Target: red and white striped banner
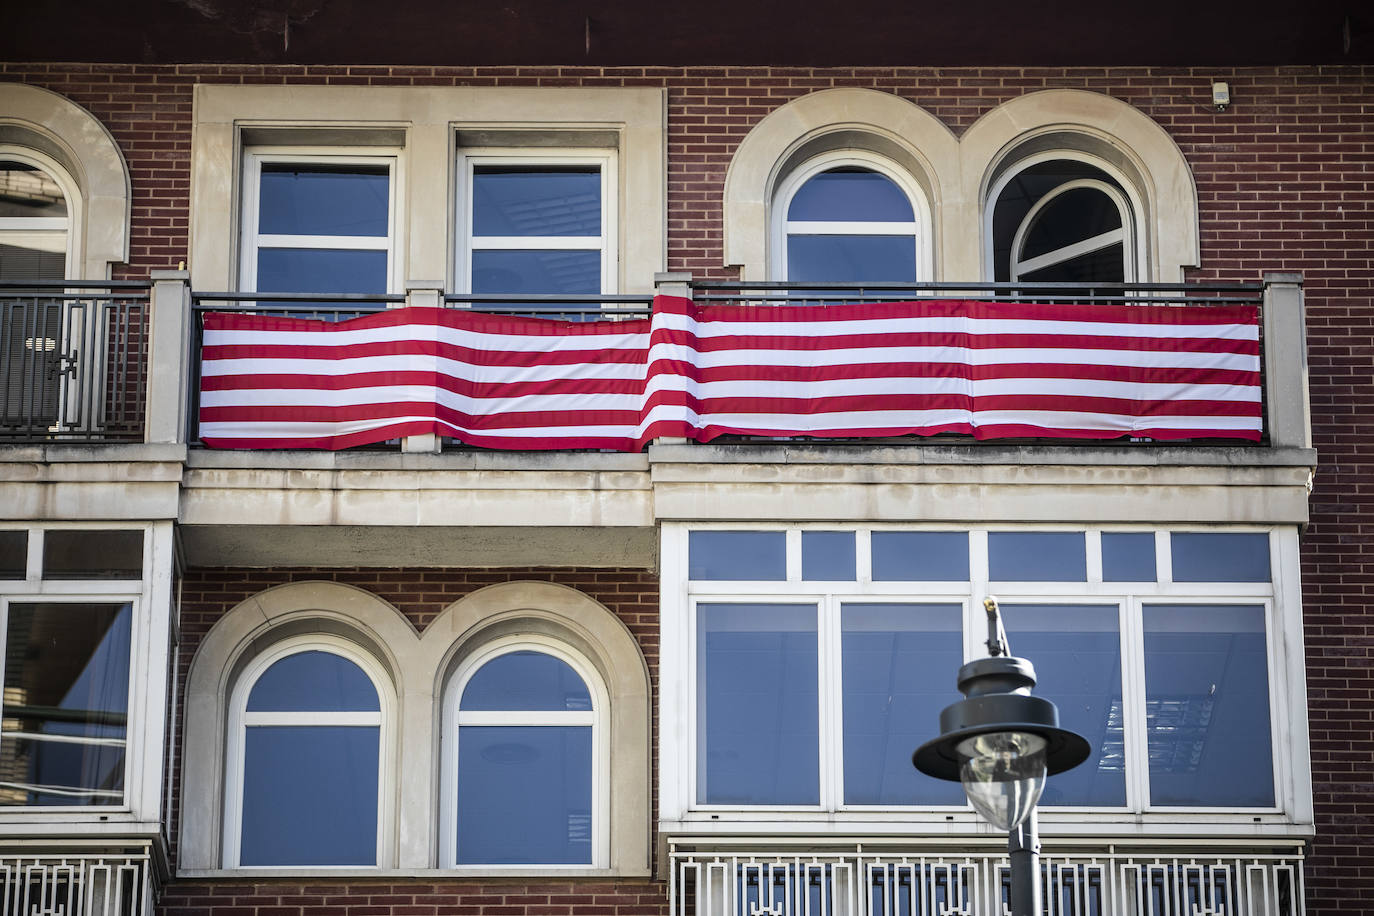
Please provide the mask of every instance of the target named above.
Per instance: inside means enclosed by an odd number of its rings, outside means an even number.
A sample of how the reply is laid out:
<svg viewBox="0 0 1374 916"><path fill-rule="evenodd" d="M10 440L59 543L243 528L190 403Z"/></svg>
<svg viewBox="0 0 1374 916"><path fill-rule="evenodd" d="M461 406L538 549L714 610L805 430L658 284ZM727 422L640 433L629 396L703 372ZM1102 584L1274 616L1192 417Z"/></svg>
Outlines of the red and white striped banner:
<svg viewBox="0 0 1374 916"><path fill-rule="evenodd" d="M1005 437L1259 439L1261 426L1258 319L1254 306L1042 305L1005 302L926 301L828 306L698 306L683 298L657 297L651 320L575 322L503 317L455 309L403 308L336 323L236 314L207 314L203 339L200 427L205 444L225 448L340 448L433 432L477 446L513 449L595 448L639 451L652 438L671 436L706 441L726 433L820 437L963 433L982 439Z"/></svg>

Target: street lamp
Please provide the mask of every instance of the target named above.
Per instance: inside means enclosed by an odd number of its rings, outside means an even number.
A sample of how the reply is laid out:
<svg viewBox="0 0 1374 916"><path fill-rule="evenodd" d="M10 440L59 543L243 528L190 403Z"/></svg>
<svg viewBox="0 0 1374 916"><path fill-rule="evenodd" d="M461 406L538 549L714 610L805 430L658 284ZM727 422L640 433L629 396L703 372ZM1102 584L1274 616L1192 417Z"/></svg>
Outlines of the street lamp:
<svg viewBox="0 0 1374 916"><path fill-rule="evenodd" d="M960 667L957 684L965 698L945 708L940 715L941 736L922 744L912 756L914 767L931 777L962 782L971 805L988 821L1009 834L1012 916L1041 916L1042 899L1036 807L1047 777L1082 764L1091 752L1087 741L1077 733L1060 727L1057 707L1049 700L1030 695L1036 681L1033 665L1027 660L1011 656L995 597L984 598L989 630L988 656Z"/></svg>

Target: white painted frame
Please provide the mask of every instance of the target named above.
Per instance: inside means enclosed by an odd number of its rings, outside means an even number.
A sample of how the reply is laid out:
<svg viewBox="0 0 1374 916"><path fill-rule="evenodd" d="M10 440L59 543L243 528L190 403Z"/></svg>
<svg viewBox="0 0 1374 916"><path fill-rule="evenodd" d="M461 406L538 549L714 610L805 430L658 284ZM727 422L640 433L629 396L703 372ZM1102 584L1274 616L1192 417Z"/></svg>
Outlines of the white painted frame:
<svg viewBox="0 0 1374 916"><path fill-rule="evenodd" d="M911 176L890 159L866 150L852 148L822 153L802 163L779 182L772 201L770 225L771 275L776 280L788 280L787 245L789 236L804 234L849 235L910 235L913 243L916 274L912 281L930 280L934 274L932 222L928 197ZM914 219L909 222L861 221L791 221L786 218L793 198L805 183L823 172L841 167L856 167L877 173L891 180L906 196L912 207Z"/></svg>
<svg viewBox="0 0 1374 916"><path fill-rule="evenodd" d="M606 718L610 697L594 666L559 640L535 634L522 634L496 639L464 658L445 687L443 698L439 808L439 866L447 868L476 867L496 873L533 867L575 871L607 867L610 775L610 744ZM457 775L459 729L465 725L562 725L589 726L592 730L592 861L588 863L534 866L518 863L469 866L457 861L457 801L460 790ZM480 668L498 657L518 651L530 651L548 655L568 664L580 676L592 699L592 711L565 710L524 712L510 711L461 711L459 702L468 683Z"/></svg>
<svg viewBox="0 0 1374 916"><path fill-rule="evenodd" d="M396 714L395 692L390 680L374 657L343 638L320 632L284 639L253 659L238 678L229 701L228 727L225 742L225 789L222 845L225 867L239 867L241 847L244 760L247 727L268 725L315 726L328 725L378 727L377 827L375 868L381 867L390 853L388 838L391 833L392 814L389 800L394 797L393 737ZM308 651L319 651L338 656L358 666L370 680L377 692L380 712L247 712L246 706L250 693L263 673L279 660ZM366 870L369 866L347 865L298 865L258 866L252 867L290 872L304 867L327 869Z"/></svg>
<svg viewBox="0 0 1374 916"><path fill-rule="evenodd" d="M1085 164L1101 171L1117 183L1117 188L1099 179L1086 178L1067 181L1048 192L1031 207L1013 235L1012 261L1009 266L1011 281L1018 281L1021 273L1048 266L1113 243L1119 239L1107 239L1094 247L1082 247L1089 243L1102 240L1110 233L1041 255L1029 262L1021 261L1020 256L1025 237L1038 214L1055 198L1063 193L1078 188L1089 187L1108 195L1121 214L1125 282L1150 279L1148 253L1144 249L1138 228L1146 212L1145 205L1124 173L1107 161L1077 150L1066 149L1047 151L1024 157L1003 172L989 188L982 206L983 262L987 280L995 279L996 269L993 221L997 201L1013 179L1028 168L1047 162L1068 160Z"/></svg>
<svg viewBox="0 0 1374 916"><path fill-rule="evenodd" d="M839 606L846 601L960 602L965 609L964 630L965 661L982 656L987 631L980 598L994 593L1003 604L1038 603L1116 605L1122 658L1127 804L1121 808L1055 806L1041 810L1042 823L1055 833L1209 836L1247 834L1307 835L1313 822L1307 736L1297 533L1292 526L1107 525L1021 524L965 526L726 523L664 525L662 545L661 772L660 826L666 833L730 833L785 829L845 834L857 830L901 832L923 823L943 832L952 826L977 833L984 828L968 808L847 806L838 803L838 788L822 792L822 805L804 808L710 806L696 803L696 606L704 602L817 602L822 622L829 602L836 620ZM1171 603L1262 605L1265 615L1275 806L1242 809L1151 805L1148 801L1148 752L1146 747L1142 605ZM786 582L686 581L688 534L692 530L785 530L788 544ZM873 531L968 531L971 571L968 583L872 582L867 568ZM990 582L987 577L987 534L996 531L1084 531L1087 582ZM1271 580L1264 583L1174 583L1169 535L1194 531L1268 534ZM804 531L856 531L856 582L821 583L800 581L800 535ZM1149 532L1155 535L1156 581L1152 583L1102 582L1100 535L1107 532ZM829 755L831 787L843 787L837 716L822 696L821 753ZM831 703L840 702L837 669L821 675L833 679ZM826 633L822 623L820 652L824 666ZM958 699L950 671L950 702Z"/></svg>
<svg viewBox="0 0 1374 916"><path fill-rule="evenodd" d="M461 293L471 293L472 254L479 250L600 250L600 293L604 295L616 294L618 287L619 228L616 216L619 211L616 196L617 157L614 150L561 150L553 153L503 149L483 149L479 152L459 150L457 169L459 176L455 197L456 247L454 257L455 288ZM601 232L599 236L478 236L473 233L473 179L475 170L482 166L558 167L597 166L600 178L600 217Z"/></svg>
<svg viewBox="0 0 1374 916"><path fill-rule="evenodd" d="M384 251L386 255L386 293L399 292L396 276L398 226L405 222L400 211L402 196L398 191L404 180L404 158L401 150L391 149L308 147L251 147L243 153L239 229L239 290L254 292L283 292L257 289L257 272L259 251L264 248L307 250L353 250ZM386 236L279 235L259 233L261 171L264 163L291 163L307 165L386 167L388 177L388 223Z"/></svg>
<svg viewBox="0 0 1374 916"><path fill-rule="evenodd" d="M0 809L0 836L31 836L80 830L91 835L126 834L132 829L154 837L160 828L167 714L166 692L169 688L170 627L172 595L173 529L171 521L148 524L104 522L98 523L5 524L0 528L28 531L25 576L21 579L0 580L0 666L7 629L8 606L13 603L131 603L130 661L125 742L124 796L122 805L96 806L7 806ZM132 579L46 580L42 577L43 542L47 530L142 530L143 552L141 576Z"/></svg>

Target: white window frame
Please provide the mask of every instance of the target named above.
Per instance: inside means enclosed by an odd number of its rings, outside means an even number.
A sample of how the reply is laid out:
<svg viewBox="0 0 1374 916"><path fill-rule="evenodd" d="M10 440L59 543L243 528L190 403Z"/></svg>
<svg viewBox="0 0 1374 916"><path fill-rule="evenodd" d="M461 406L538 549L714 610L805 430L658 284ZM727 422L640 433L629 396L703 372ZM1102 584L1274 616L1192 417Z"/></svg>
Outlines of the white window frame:
<svg viewBox="0 0 1374 916"><path fill-rule="evenodd" d="M483 250L599 250L601 270L600 295L615 295L618 290L619 239L617 189L617 152L609 149L570 149L538 154L516 148L458 150L455 201L456 245L454 259L454 288L461 294L472 294L472 252ZM473 181L475 170L481 166L562 167L597 166L600 173L601 203L600 236L476 236L473 231Z"/></svg>
<svg viewBox="0 0 1374 916"><path fill-rule="evenodd" d="M159 817L164 747L162 732L165 723L170 639L170 622L172 523L145 524L72 522L37 525L7 524L4 530L24 530L28 532L25 571L23 579L0 579L0 676L3 672L3 648L8 635L8 612L10 604L69 603L131 604L129 677L125 733L124 792L121 804L94 806L0 806L0 836L31 831L36 821L86 825L82 829L126 829L129 823L154 823ZM143 532L142 574L130 579L43 579L42 568L45 535L52 530L122 530Z"/></svg>
<svg viewBox="0 0 1374 916"><path fill-rule="evenodd" d="M527 872L532 868L572 872L606 868L609 856L609 833L610 751L608 722L609 696L594 666L559 640L535 634L521 634L494 640L464 659L445 685L442 701L442 718L439 813L439 860L441 868L478 869L493 872ZM591 863L553 864L510 863L476 865L457 861L457 800L460 789L457 772L459 730L462 725L586 725L592 729L592 859ZM483 666L497 657L519 651L531 651L552 656L569 665L581 678L591 697L592 710L501 711L460 711L461 696L471 678Z"/></svg>
<svg viewBox="0 0 1374 916"><path fill-rule="evenodd" d="M791 171L778 183L773 198L770 226L771 274L777 280L788 280L788 240L791 235L911 235L914 249L915 281L930 280L934 273L931 214L926 195L909 174L890 159L862 149L844 149L827 152L807 160ZM805 183L820 173L842 167L860 168L880 174L892 181L906 196L913 209L913 221L790 221L787 217L793 198Z"/></svg>
<svg viewBox="0 0 1374 916"><path fill-rule="evenodd" d="M81 225L82 198L79 189L66 170L55 160L39 151L20 146L0 145L0 160L19 162L41 170L57 183L64 195L67 208L67 217L0 217L0 242L11 238L43 251L64 253L64 279L79 279L81 258L79 233L72 231L74 226Z"/></svg>
<svg viewBox="0 0 1374 916"><path fill-rule="evenodd" d="M400 188L404 180L404 159L399 149L360 148L356 150L322 147L254 147L244 151L242 160L239 247L239 290L247 292L284 292L279 290L258 290L257 283L259 251L264 248L385 251L387 260L385 293L398 293L397 249L398 227L404 224ZM279 163L328 166L385 166L388 171L388 226L386 236L287 235L259 233L259 220L262 165ZM320 297L326 300L329 294L323 292Z"/></svg>
<svg viewBox="0 0 1374 916"><path fill-rule="evenodd" d="M282 725L309 726L332 725L378 727L377 821L376 856L373 866L345 865L254 865L250 868L294 873L305 869L338 870L376 870L384 867L390 858L395 777L393 758L396 701L393 686L376 659L346 639L320 632L284 639L252 659L237 680L228 699L229 711L225 750L225 782L222 848L224 868L240 868L246 728L256 725ZM307 712L247 712L248 697L261 676L277 661L311 650L336 655L360 667L377 691L380 711Z"/></svg>
<svg viewBox="0 0 1374 916"><path fill-rule="evenodd" d="M1079 524L935 525L769 524L665 524L662 544L661 821L668 832L703 833L777 829L902 831L923 823L946 829L950 820L966 829L976 829L976 817L968 807L843 805L838 632L839 607L846 602L960 603L964 609L964 661L985 655L986 623L980 599L993 593L1003 605L1030 604L1116 605L1122 661L1126 806L1058 806L1041 808L1042 823L1069 832L1207 835L1249 828L1296 835L1311 823L1311 778L1307 757L1297 536L1292 526L1115 526ZM1259 605L1264 608L1274 805L1265 807L1160 806L1148 802L1149 769L1146 736L1142 606L1149 604ZM722 806L697 803L697 608L701 603L817 603L819 618L821 804L814 806ZM787 581L686 581L688 533L693 530L786 531ZM890 531L968 531L970 582L873 582L870 575L871 533ZM1197 531L1268 534L1271 581L1258 583L1173 583L1169 534ZM991 582L987 577L987 534L1003 532L1085 531L1086 582ZM856 531L856 579L852 582L805 582L800 577L802 531ZM1154 533L1157 579L1151 583L1102 582L1100 535L1119 532ZM949 672L949 703L958 699L953 669ZM938 711L931 709L932 738Z"/></svg>
<svg viewBox="0 0 1374 916"><path fill-rule="evenodd" d="M1126 175L1119 169L1103 159L1073 149L1055 149L1026 156L1004 171L990 187L983 204L984 261L989 282L995 279L997 269L994 230L994 214L997 203L1009 183L1020 173L1038 164L1056 161L1074 161L1093 167L1108 175L1118 186L1096 179L1073 179L1051 190L1033 205L1014 233L1009 269L1011 281L1018 281L1021 273L1037 269L1113 244L1116 239L1106 239L1110 232L1023 262L1019 256L1025 235L1038 212L1053 198L1076 187L1093 187L1106 193L1121 212L1125 283L1150 280L1148 255L1139 230L1146 212L1144 204ZM1058 255L1057 260L1043 260Z"/></svg>

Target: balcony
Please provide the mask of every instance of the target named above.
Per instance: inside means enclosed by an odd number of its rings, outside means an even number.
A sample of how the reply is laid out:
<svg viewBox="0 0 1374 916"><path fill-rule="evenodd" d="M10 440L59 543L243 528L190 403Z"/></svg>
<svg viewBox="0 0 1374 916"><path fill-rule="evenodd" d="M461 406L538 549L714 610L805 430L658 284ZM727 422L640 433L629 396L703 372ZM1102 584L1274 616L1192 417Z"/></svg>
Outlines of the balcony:
<svg viewBox="0 0 1374 916"><path fill-rule="evenodd" d="M152 916L156 876L147 850L109 854L95 848L87 852L73 851L67 854L50 854L39 852L0 852L0 876L3 880L3 916Z"/></svg>

